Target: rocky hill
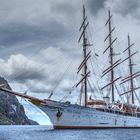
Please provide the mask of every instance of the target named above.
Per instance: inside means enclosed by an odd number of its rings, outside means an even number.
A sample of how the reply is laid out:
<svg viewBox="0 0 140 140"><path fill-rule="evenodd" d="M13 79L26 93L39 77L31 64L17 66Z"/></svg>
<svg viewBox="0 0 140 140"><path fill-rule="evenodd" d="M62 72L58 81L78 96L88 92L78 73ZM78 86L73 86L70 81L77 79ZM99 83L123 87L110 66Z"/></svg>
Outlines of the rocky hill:
<svg viewBox="0 0 140 140"><path fill-rule="evenodd" d="M17 98L16 97L16 96L6 93L5 93L2 91L0 91L0 124L2 125L7 124L24 125L37 124L37 123L31 120L29 120L25 114L25 112L23 106L19 103ZM11 88L8 83L4 78L0 77L0 84L5 84L6 86L6 88L11 89Z"/></svg>

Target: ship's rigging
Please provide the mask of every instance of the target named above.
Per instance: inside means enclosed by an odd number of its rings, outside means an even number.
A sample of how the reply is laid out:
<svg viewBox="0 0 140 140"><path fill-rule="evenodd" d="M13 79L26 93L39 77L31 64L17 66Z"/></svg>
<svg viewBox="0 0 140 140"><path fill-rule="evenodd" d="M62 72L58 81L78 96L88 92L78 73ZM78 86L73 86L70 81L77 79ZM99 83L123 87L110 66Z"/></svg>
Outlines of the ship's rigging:
<svg viewBox="0 0 140 140"><path fill-rule="evenodd" d="M88 69L87 61L88 61L91 56L91 51L88 52L88 51L87 47L90 46L91 46L91 45L88 40L86 36L86 31L89 24L88 20L87 22L87 17L85 11L85 7L83 4L83 21L80 27L79 31L81 31L81 34L79 39L78 42L80 42L82 38L82 40L83 54L84 58L79 67L78 68L78 72L77 72L78 74L81 70L82 72L82 79L76 84L76 88L80 83L82 85L81 89L81 93L84 89L84 97L85 95L84 100L85 98L84 104L86 108L87 106L88 99L87 90L87 80L89 76L90 72Z"/></svg>
<svg viewBox="0 0 140 140"><path fill-rule="evenodd" d="M131 103L134 104L134 96L139 100L137 94L136 96L135 90L139 89L140 87L135 87L134 84L134 80L132 80L140 75L140 73L139 72L133 73L133 66L132 62L131 57L137 53L138 52L132 53L131 52L131 47L135 44L130 44L130 38L128 35L128 47L124 52L127 50L128 50L129 57L123 60L121 59L115 60L115 55L119 55L114 51L114 43L116 42L117 38L113 38L113 34L115 30L115 27L112 26L112 16L109 8L108 13L108 19L105 25L106 26L108 26L108 34L104 40L104 42L108 42L109 44L106 48L103 53L104 54L108 52L109 63L109 67L106 68L102 73L102 77L109 75L110 80L109 83L100 89L100 87L98 87L100 91L99 92L100 95L101 93L103 98L105 96L104 91L104 89L109 87L109 90L106 96L108 98L112 97L111 98L111 102L113 103L117 100L115 100L116 94L115 89L119 92L117 85L116 87L116 82L121 79L121 76L117 77L116 78L116 73L115 68L119 66L119 65L127 60L129 60L130 75L122 80L121 85L129 81L131 86L130 90L125 92L126 93L121 93L121 94L120 98L124 97L121 95L127 95L125 94L131 93ZM88 105L88 100L92 100L91 95L89 99L88 95L89 93L88 88L90 87L91 90L90 93L91 94L95 95L95 99L96 98L96 94L94 88L95 90L94 83L95 85L94 81L93 84L89 78L90 77L93 81L93 78L91 78L91 74L95 74L94 72L92 73L89 69L88 63L91 62L91 66L94 70L94 65L91 58L93 57L92 54L93 56L92 52L96 57L100 56L95 52L93 52L88 48L94 44L90 44L89 40L88 39L87 31L89 27L88 16L87 18L85 7L83 4L83 16L82 23L79 29L80 33L81 32L78 42L82 44L83 54L83 59L78 68L77 74L80 74L81 78L79 82L74 86L73 86L69 92L70 93L74 88L79 86L80 85L81 85L80 94L80 105L84 105L86 108ZM68 65L68 66L61 76L60 77L58 81L59 81L54 87L50 93L50 95L48 97L50 100L54 93L54 91L58 86L63 78L66 72L70 69L70 65ZM82 101L82 97L84 97L84 104ZM130 102L127 97L127 102L130 103ZM63 99L68 96L67 95L62 98ZM96 85L96 89L97 87L99 85ZM129 97L130 99L130 94Z"/></svg>
<svg viewBox="0 0 140 140"><path fill-rule="evenodd" d="M121 79L121 76L117 77L116 77L115 73L116 74L115 68L128 59L129 59L130 73L130 77L129 75L126 79L122 79L121 85L129 80L130 80L131 86L131 90L124 93L121 94L120 98L124 97L122 95L126 95L127 93L131 93L131 97L132 99L131 103L134 104L134 95L135 95L134 91L140 88L138 87L134 87L133 78L139 76L139 72L137 73L133 73L133 68L132 70L133 65L130 58L138 52L131 54L130 49L134 44L130 44L130 39L128 36L128 47L124 52L127 50L129 51L129 57L124 60L120 59L116 60L114 59L116 55L118 55L114 50L114 44L117 40L117 36L116 38L113 38L113 34L115 30L115 27L112 26L112 16L109 8L108 13L108 19L105 25L106 26L108 26L108 34L104 40L104 42L108 42L109 44L106 48L103 53L104 54L108 52L109 63L109 67L104 70L101 77L103 77L107 75L109 75L110 81L108 84L101 88L102 91L99 91L99 94L103 93L102 94L103 97L111 98L111 102L114 103L115 101L116 94L115 89L117 92L121 92L117 89L116 82ZM88 99L89 101L88 92L88 88L90 88L90 93L96 97L94 98L97 98L94 89L94 82L91 82L89 78L89 76L90 78L92 73L89 69L88 63L91 62L91 65L94 71L94 65L91 58L93 54L91 53L93 53L89 48L94 44L90 44L89 40L88 39L88 33L89 25L88 18L86 14L85 6L83 4L83 16L82 23L79 29L79 30L81 33L78 42L82 44L83 54L83 59L78 68L77 74L79 74L81 75L81 79L80 80L76 85L75 87L77 87L80 85L81 85L80 94L80 105L84 105L86 108L88 105ZM64 76L69 69L71 65L68 65L68 66L61 76L60 77L58 81L59 81L54 87L50 93L51 94L47 97L50 99L54 94L54 92L59 85ZM109 87L110 92L109 90L106 96L104 93L104 89ZM65 99L65 98L70 95L68 94L63 97L62 98L61 100ZM75 88L71 88L69 92L70 94L73 89ZM94 52L94 53L96 57L99 55ZM98 86L99 90L101 89ZM81 101L84 99L84 102ZM92 99L91 97L90 95L90 99ZM97 84L96 87L97 89ZM129 97L130 99L130 94Z"/></svg>
<svg viewBox="0 0 140 140"><path fill-rule="evenodd" d="M124 60L123 61L123 62L127 60L129 61L129 66L128 64L129 68L129 76L126 76L128 77L122 79L120 84L123 84L127 82L130 82L130 90L125 92L121 94L121 96L127 94L129 94L127 99L127 103L130 103L135 104L134 93L135 95L137 100L139 101L139 98L135 92L136 89L137 91L140 87L135 87L134 84L134 79L138 77L139 75L140 77L140 71L139 71L135 73L133 73L133 66L135 65L132 61L132 57L139 52L137 51L133 53L131 51L131 47L134 46L134 42L132 45L130 41L130 37L128 34L128 46L123 52L124 54L127 50L128 52L128 57ZM131 103L130 100L130 95L131 97Z"/></svg>
<svg viewBox="0 0 140 140"><path fill-rule="evenodd" d="M128 34L128 47L124 50L124 54L128 50L128 57L123 60L119 58L116 61L115 56L119 54L115 53L114 44L117 38L113 39L113 33L115 29L112 26L112 20L111 22L112 16L109 9L108 12L108 19L105 25L108 26L109 31L104 41L105 42L109 42L108 46L103 53L104 54L108 52L109 67L104 70L101 77L107 76L109 80L109 83L103 87L100 91L101 93L105 89L109 87L110 91L107 94L106 99L111 97L111 102L104 99L106 98L98 99L93 99L88 97L88 85L92 89L93 94L95 92L90 81L91 76L92 72L88 69L90 68L88 64L91 60L92 52L90 49L92 45L89 41L87 34L87 30L89 23L86 14L85 10L85 6L83 6L83 18L82 23L79 30L81 33L80 37L78 41L82 44L83 58L78 68L77 74L80 75L80 80L73 88L77 87L81 85L80 105L76 104L73 104L69 102L62 102L50 99L53 93L51 93L49 98L41 100L42 99L35 98L25 94L18 93L6 88L5 85L0 85L0 90L5 92L19 96L27 99L31 102L36 105L47 114L48 114L52 121L55 128L101 128L107 128L111 127L115 128L120 127L140 127L140 107L135 104L135 97L140 102L139 98L135 92L136 90L140 88L135 86L134 79L140 76L140 71L134 73L134 69L133 68L134 64L131 58L138 52L131 53L131 49L134 44L131 44L130 40L130 36ZM122 79L120 85L122 85L127 82L130 82L130 90L123 92L125 93L120 93L116 85L116 82L121 79L121 76L118 77L116 73L116 69L127 60L129 61L129 76ZM123 95L128 95L127 102L124 103L116 100L116 95L115 88L119 92L119 96L123 98ZM82 96L84 96L84 104L82 101ZM94 69L94 65L90 66ZM99 56L96 54L95 52L95 56ZM62 75L61 79L64 77ZM131 97L131 102L129 101ZM70 69L68 65L68 69Z"/></svg>
<svg viewBox="0 0 140 140"><path fill-rule="evenodd" d="M109 86L111 86L110 89L111 89L111 93L112 97L111 96L112 102L112 104L115 100L115 82L117 82L121 77L122 76L115 78L115 73L114 68L118 66L120 64L121 60L121 59L118 60L114 62L114 56L117 55L114 51L113 46L113 45L117 39L117 37L114 39L113 40L112 34L115 29L115 27L112 27L111 21L112 17L111 13L110 12L110 8L108 11L108 19L105 25L106 26L108 25L109 32L107 36L104 41L104 42L109 41L109 43L108 47L104 50L103 54L107 52L109 49L109 57L110 61L109 59L110 66L106 69L103 71L102 76L103 77L108 74L110 74L110 83L109 83L100 89L102 90L108 87ZM107 98L109 98L108 96Z"/></svg>

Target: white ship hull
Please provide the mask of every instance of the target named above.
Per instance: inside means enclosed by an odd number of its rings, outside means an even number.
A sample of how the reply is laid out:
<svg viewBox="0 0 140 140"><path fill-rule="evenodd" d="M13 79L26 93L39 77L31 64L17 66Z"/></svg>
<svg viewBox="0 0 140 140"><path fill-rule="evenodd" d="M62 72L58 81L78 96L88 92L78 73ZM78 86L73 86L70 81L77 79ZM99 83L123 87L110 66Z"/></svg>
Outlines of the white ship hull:
<svg viewBox="0 0 140 140"><path fill-rule="evenodd" d="M97 109L87 107L87 108L77 105L70 104L51 101L49 102L46 103L48 104L39 106L40 109L46 113L49 117L55 129L56 128L118 128L122 127L126 128L131 127L140 127L140 118L139 118L135 116L129 116L121 114L114 113L101 111L95 110Z"/></svg>

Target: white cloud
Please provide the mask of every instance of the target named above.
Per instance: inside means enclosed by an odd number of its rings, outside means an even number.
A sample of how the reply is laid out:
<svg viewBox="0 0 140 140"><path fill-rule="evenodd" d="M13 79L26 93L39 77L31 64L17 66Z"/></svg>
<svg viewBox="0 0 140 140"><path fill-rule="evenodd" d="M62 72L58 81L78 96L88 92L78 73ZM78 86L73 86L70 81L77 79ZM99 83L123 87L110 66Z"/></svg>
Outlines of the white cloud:
<svg viewBox="0 0 140 140"><path fill-rule="evenodd" d="M28 79L38 79L39 77L41 78L42 76L40 72L39 65L38 63L31 60L30 60L21 54L16 54L18 55L11 55L7 61L2 60L1 58L0 63L0 65L3 67L0 69L1 75L2 75L8 78L10 78L11 81L13 79L18 81L23 80L23 81Z"/></svg>
<svg viewBox="0 0 140 140"><path fill-rule="evenodd" d="M48 47L48 49L46 49L42 50L32 57L30 58L27 57L22 54L11 55L7 60L0 59L0 66L1 64L0 75L1 75L6 78L14 90L16 90L20 92L24 92L27 91L32 94L33 92L36 93L41 93L47 96L53 91L58 89L59 93L61 91L69 91L74 84L73 80L75 79L71 77L73 74L76 75L77 67L79 61L79 57L77 58L71 58L71 56L69 53L65 53L59 48L52 47ZM67 77L67 80L62 80Z"/></svg>

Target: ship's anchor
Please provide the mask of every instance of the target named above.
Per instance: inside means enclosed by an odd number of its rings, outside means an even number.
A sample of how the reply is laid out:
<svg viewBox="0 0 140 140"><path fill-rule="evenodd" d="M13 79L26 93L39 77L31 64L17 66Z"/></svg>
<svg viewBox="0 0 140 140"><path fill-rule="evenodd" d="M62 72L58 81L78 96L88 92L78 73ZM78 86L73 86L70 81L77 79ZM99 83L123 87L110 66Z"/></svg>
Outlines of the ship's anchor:
<svg viewBox="0 0 140 140"><path fill-rule="evenodd" d="M60 109L58 109L57 115L56 113L57 118L60 118L62 115L62 111L61 113Z"/></svg>

